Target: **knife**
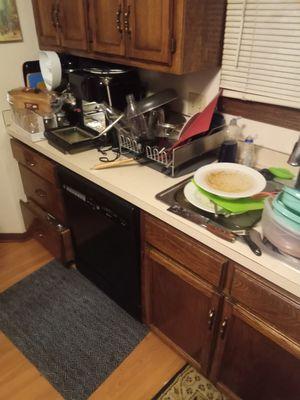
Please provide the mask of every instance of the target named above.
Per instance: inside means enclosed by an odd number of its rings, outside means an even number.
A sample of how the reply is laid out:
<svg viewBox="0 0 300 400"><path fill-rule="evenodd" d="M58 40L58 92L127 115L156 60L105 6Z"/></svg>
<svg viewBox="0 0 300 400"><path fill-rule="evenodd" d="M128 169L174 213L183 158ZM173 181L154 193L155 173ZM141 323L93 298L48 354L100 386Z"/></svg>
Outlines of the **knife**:
<svg viewBox="0 0 300 400"><path fill-rule="evenodd" d="M236 235L219 224L213 222L208 218L197 213L191 210L186 209L178 204L175 204L168 208L168 212L169 211L175 214L183 217L203 227L210 232L219 237L227 241L232 242L236 241Z"/></svg>

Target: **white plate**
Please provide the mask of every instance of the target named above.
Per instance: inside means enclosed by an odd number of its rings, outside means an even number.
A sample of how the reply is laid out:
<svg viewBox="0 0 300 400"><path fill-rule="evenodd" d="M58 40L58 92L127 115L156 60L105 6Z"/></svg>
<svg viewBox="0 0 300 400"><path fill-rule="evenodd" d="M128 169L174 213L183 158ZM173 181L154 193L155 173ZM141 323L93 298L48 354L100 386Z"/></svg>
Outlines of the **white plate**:
<svg viewBox="0 0 300 400"><path fill-rule="evenodd" d="M214 204L204 195L198 190L194 183L190 182L184 187L184 195L187 201L196 207L202 210L212 213L214 213Z"/></svg>
<svg viewBox="0 0 300 400"><path fill-rule="evenodd" d="M200 168L195 172L194 179L196 184L208 192L222 197L229 198L240 198L249 197L254 195L260 192L264 189L266 185L266 181L264 177L257 171L253 169L243 165L232 163L213 163ZM217 189L210 184L208 180L208 176L213 173L217 173L218 172L227 172L238 173L244 178L243 182L247 182L247 186L244 190L232 192Z"/></svg>
<svg viewBox="0 0 300 400"><path fill-rule="evenodd" d="M62 77L62 70L61 63L59 57L57 53L53 51L39 51L39 63L44 82L47 89L51 91L58 87L60 85Z"/></svg>

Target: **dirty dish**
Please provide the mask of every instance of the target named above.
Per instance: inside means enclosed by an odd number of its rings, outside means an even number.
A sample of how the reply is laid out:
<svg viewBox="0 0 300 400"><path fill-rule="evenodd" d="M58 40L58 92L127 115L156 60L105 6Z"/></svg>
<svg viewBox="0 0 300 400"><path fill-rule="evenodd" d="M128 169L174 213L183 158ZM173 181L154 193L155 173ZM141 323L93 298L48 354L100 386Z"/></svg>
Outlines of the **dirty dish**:
<svg viewBox="0 0 300 400"><path fill-rule="evenodd" d="M264 190L266 184L266 180L258 171L243 165L232 163L213 163L200 168L194 173L194 181L198 186L208 192L221 197L234 199L250 197Z"/></svg>
<svg viewBox="0 0 300 400"><path fill-rule="evenodd" d="M184 195L187 201L196 207L204 211L206 211L210 213L214 213L215 211L214 207L214 203L206 196L200 191L196 187L193 182L189 182L184 188Z"/></svg>

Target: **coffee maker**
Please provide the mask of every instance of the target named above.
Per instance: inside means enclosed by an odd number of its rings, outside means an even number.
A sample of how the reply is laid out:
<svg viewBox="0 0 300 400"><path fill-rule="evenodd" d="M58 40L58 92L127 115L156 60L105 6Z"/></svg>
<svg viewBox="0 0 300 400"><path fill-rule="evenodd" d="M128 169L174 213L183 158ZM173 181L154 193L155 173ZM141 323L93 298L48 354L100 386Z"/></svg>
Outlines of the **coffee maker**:
<svg viewBox="0 0 300 400"><path fill-rule="evenodd" d="M132 93L138 100L142 95L142 89L137 70L133 69L102 67L84 67L68 74L69 84L69 89L76 100L76 107L66 107L67 116L71 123L90 129L95 129L98 133L102 130L103 116L103 112L102 103L107 104L114 109L123 112L126 106L126 96Z"/></svg>
<svg viewBox="0 0 300 400"><path fill-rule="evenodd" d="M113 121L108 121L106 110L109 108L115 110L117 115L121 115L126 106L126 95L133 93L136 99L142 98L144 91L139 78L138 71L132 68L127 68L87 59L77 58L76 63L76 67L65 71L65 83L61 90L61 97L67 99L62 106L62 111L65 116L65 120L68 126L58 129L50 129L46 130L45 135L49 142L56 147L65 152L75 152L84 150L86 148L104 145L116 144L116 136L113 129L102 135L106 127ZM75 143L74 140L80 136L80 143Z"/></svg>

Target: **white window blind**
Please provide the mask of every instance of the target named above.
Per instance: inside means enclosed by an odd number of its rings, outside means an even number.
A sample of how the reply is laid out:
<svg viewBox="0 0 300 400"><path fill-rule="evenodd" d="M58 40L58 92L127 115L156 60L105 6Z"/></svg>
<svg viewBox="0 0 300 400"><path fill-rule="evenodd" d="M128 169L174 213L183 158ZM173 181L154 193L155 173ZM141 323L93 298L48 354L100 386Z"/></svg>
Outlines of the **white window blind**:
<svg viewBox="0 0 300 400"><path fill-rule="evenodd" d="M221 86L224 90L225 96L291 107L300 108L300 0L228 0L221 76Z"/></svg>

